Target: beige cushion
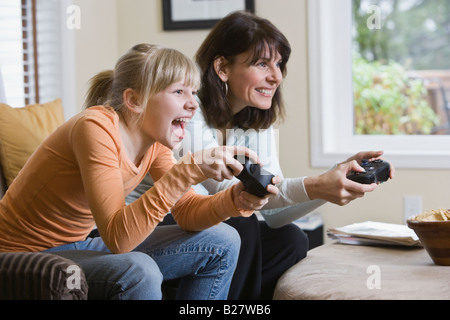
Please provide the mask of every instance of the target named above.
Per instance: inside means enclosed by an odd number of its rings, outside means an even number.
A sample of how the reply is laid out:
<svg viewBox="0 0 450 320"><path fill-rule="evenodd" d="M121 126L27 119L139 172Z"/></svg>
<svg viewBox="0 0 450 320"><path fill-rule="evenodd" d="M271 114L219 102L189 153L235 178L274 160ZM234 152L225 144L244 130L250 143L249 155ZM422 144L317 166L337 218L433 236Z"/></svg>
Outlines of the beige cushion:
<svg viewBox="0 0 450 320"><path fill-rule="evenodd" d="M61 99L58 99L49 103L30 105L23 108L13 108L5 104L0 104L0 160L7 185L10 185L29 157L45 138L64 122L64 117Z"/></svg>
<svg viewBox="0 0 450 320"><path fill-rule="evenodd" d="M307 252L308 256L290 269L279 279L274 295L274 299L279 300L387 300L433 300L450 299L450 267L438 266L434 264L425 249L416 247L376 246L361 246L330 243Z"/></svg>

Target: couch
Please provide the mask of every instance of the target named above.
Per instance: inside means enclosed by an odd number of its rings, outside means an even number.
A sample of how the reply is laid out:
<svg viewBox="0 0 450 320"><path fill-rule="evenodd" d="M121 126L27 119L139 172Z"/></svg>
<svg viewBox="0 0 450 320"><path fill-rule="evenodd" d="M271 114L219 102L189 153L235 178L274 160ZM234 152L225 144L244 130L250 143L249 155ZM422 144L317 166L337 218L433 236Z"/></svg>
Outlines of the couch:
<svg viewBox="0 0 450 320"><path fill-rule="evenodd" d="M5 300L87 300L88 288L85 276L80 266L70 260L54 254L39 252L0 252L0 299ZM21 108L13 108L5 104L0 103L0 200L3 196L7 189L30 155L45 138L64 121L62 101L58 99L49 103L32 105Z"/></svg>

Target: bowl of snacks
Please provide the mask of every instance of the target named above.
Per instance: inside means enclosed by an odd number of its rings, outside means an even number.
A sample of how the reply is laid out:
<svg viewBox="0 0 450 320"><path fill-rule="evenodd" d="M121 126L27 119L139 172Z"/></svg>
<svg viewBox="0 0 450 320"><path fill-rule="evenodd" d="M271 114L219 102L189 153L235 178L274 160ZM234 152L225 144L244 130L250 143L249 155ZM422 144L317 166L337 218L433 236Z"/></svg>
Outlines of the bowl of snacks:
<svg viewBox="0 0 450 320"><path fill-rule="evenodd" d="M437 209L424 212L408 219L407 222L408 227L414 230L424 247L435 264L438 265L450 266L450 210L442 209Z"/></svg>

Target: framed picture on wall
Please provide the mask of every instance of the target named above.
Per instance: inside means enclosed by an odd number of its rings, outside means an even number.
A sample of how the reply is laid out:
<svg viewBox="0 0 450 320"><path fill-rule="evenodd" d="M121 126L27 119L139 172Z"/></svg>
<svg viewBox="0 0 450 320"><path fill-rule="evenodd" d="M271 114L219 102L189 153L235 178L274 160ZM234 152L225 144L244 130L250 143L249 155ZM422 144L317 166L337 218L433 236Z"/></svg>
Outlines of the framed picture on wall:
<svg viewBox="0 0 450 320"><path fill-rule="evenodd" d="M254 12L254 0L162 0L163 8L163 22L164 30L181 30L204 29L212 28L219 20L234 11L245 10L250 12Z"/></svg>

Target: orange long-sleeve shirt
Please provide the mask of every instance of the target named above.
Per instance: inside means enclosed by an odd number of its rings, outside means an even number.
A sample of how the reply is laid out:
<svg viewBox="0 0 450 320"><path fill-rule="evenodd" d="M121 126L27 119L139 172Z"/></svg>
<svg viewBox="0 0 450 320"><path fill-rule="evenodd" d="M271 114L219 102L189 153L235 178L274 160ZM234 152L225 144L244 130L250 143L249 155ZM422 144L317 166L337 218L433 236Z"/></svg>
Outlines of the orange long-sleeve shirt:
<svg viewBox="0 0 450 320"><path fill-rule="evenodd" d="M41 251L52 247L83 240L96 224L103 239L112 252L119 253L131 251L148 236L169 210L182 228L192 231L205 229L230 217L250 213L234 207L231 188L213 196L196 195L190 186L206 179L199 167L193 162L193 158L190 154L191 165L181 161L176 164L171 151L157 142L150 148L137 168L127 157L119 135L119 117L113 110L99 105L84 111L66 122L47 138L33 154L18 175L0 202L0 251ZM143 178L148 171L155 181L155 185L136 201L129 205L125 204L125 196L135 188Z"/></svg>

